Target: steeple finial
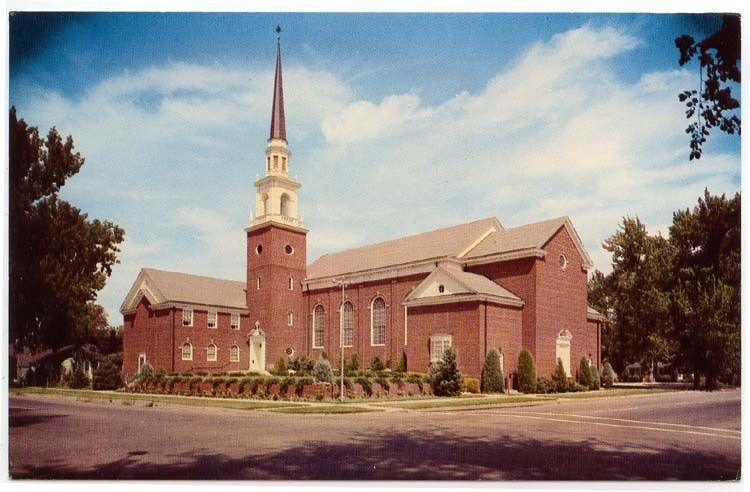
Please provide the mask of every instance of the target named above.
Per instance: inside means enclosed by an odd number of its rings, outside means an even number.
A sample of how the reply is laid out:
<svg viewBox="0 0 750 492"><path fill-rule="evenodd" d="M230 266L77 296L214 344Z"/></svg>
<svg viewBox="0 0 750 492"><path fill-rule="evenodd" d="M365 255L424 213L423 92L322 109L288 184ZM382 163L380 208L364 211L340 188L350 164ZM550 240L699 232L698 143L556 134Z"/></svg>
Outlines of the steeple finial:
<svg viewBox="0 0 750 492"><path fill-rule="evenodd" d="M278 24L276 29L277 35L277 46L274 85L273 103L270 134L270 139L278 139L286 141L284 107L281 60L280 39L281 28Z"/></svg>

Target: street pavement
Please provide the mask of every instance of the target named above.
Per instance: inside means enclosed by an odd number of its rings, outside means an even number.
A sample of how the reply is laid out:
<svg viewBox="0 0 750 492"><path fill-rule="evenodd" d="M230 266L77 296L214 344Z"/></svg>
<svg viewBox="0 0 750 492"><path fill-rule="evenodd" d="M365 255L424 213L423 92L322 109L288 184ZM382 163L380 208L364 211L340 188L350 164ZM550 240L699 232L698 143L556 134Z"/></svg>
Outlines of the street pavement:
<svg viewBox="0 0 750 492"><path fill-rule="evenodd" d="M740 392L735 390L710 393L690 391L562 401L522 406L390 411L377 413L322 415L189 407L138 402L128 406L117 400L79 401L58 396L22 395L10 396L10 473L13 478L185 479L390 480L737 480L740 476Z"/></svg>

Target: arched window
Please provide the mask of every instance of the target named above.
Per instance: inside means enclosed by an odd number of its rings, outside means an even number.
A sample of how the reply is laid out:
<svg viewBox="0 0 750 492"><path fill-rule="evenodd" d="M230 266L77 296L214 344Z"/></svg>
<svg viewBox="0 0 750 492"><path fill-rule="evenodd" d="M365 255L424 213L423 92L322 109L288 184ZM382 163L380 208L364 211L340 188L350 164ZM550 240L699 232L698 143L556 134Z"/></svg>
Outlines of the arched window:
<svg viewBox="0 0 750 492"><path fill-rule="evenodd" d="M354 325L353 321L354 315L353 313L354 309L352 303L347 301L342 305L341 316L342 316L343 344L346 347L351 347L353 344L353 333Z"/></svg>
<svg viewBox="0 0 750 492"><path fill-rule="evenodd" d="M280 212L282 216L289 217L290 213L289 208L290 203L290 199L288 195L283 193L280 199Z"/></svg>
<svg viewBox="0 0 750 492"><path fill-rule="evenodd" d="M233 345L230 349L230 362L239 362L240 360L240 349L238 345Z"/></svg>
<svg viewBox="0 0 750 492"><path fill-rule="evenodd" d="M571 375L570 357L571 349L571 344L572 334L567 330L562 330L559 334L556 340L556 360L560 359L566 374L569 378Z"/></svg>
<svg viewBox="0 0 750 492"><path fill-rule="evenodd" d="M385 345L386 317L385 301L379 297L374 299L371 306L371 345Z"/></svg>
<svg viewBox="0 0 750 492"><path fill-rule="evenodd" d="M262 206L263 208L260 215L266 215L270 213L270 199L268 194L263 194L262 197Z"/></svg>
<svg viewBox="0 0 750 492"><path fill-rule="evenodd" d="M322 305L318 305L314 308L313 319L313 348L323 348L324 339L325 319L325 313L324 309Z"/></svg>
<svg viewBox="0 0 750 492"><path fill-rule="evenodd" d="M208 345L207 350L207 361L216 361L217 359L217 348L215 344L212 343Z"/></svg>
<svg viewBox="0 0 750 492"><path fill-rule="evenodd" d="M181 359L185 361L190 361L192 360L193 352L193 348L191 343L187 342L182 345L181 352Z"/></svg>

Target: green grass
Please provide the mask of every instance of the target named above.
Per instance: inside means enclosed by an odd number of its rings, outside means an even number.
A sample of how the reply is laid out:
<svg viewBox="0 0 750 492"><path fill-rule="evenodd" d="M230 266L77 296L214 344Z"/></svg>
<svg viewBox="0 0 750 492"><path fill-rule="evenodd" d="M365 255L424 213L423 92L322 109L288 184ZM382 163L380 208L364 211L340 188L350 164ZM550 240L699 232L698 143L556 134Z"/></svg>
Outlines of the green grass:
<svg viewBox="0 0 750 492"><path fill-rule="evenodd" d="M551 394L546 396L555 398L566 399L581 399L635 395L642 394L663 393L675 390L652 388L640 388L626 389L614 389L582 392L578 393L569 393Z"/></svg>
<svg viewBox="0 0 750 492"><path fill-rule="evenodd" d="M541 396L533 396L498 396L452 399L439 399L423 401L396 403L385 403L381 404L393 407L408 409L421 409L434 408L455 407L474 406L506 404L530 402L550 400Z"/></svg>
<svg viewBox="0 0 750 492"><path fill-rule="evenodd" d="M334 405L314 405L304 406L298 405L298 406L275 409L270 411L279 413L310 414L343 414L354 413L377 412L385 411L382 409L356 406Z"/></svg>
<svg viewBox="0 0 750 492"><path fill-rule="evenodd" d="M96 399L132 401L145 401L168 404L201 407L211 407L250 410L281 407L298 406L298 404L287 402L217 399L194 397L171 396L112 392L102 392L98 391L31 387L11 389L11 394L37 394Z"/></svg>

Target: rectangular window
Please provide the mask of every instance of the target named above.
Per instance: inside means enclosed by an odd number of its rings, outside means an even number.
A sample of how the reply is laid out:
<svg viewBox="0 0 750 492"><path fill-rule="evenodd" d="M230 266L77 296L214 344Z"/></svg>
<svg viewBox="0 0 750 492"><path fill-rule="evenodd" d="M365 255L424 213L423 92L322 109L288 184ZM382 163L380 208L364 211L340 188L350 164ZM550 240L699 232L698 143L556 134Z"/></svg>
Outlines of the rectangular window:
<svg viewBox="0 0 750 492"><path fill-rule="evenodd" d="M182 326L193 326L193 309L189 308L183 308L182 311Z"/></svg>
<svg viewBox="0 0 750 492"><path fill-rule="evenodd" d="M443 335L434 335L430 337L430 362L437 362L441 360L446 350L452 346L452 335L448 334Z"/></svg>
<svg viewBox="0 0 750 492"><path fill-rule="evenodd" d="M294 321L293 320L294 317L292 312L289 312L287 322L288 326L293 326Z"/></svg>
<svg viewBox="0 0 750 492"><path fill-rule="evenodd" d="M218 327L218 313L214 311L210 311L208 312L207 323L207 327L210 329L214 329Z"/></svg>
<svg viewBox="0 0 750 492"><path fill-rule="evenodd" d="M260 290L261 283L261 279L260 276L257 276L256 281L256 290Z"/></svg>
<svg viewBox="0 0 750 492"><path fill-rule="evenodd" d="M293 290L294 281L293 277L289 277L288 282L288 288L289 290Z"/></svg>
<svg viewBox="0 0 750 492"><path fill-rule="evenodd" d="M231 329L234 330L239 330L240 328L240 315L237 313L232 313L231 316Z"/></svg>

